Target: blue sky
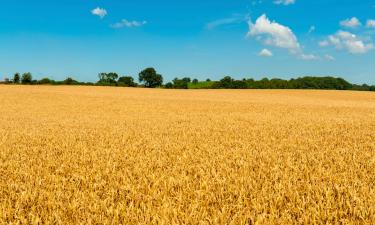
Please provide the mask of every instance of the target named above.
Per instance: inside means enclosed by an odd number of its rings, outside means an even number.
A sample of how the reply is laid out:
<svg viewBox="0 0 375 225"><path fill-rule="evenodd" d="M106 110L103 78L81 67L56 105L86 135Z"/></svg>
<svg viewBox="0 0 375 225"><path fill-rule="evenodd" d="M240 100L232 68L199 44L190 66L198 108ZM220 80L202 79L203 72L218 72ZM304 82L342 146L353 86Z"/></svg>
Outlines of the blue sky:
<svg viewBox="0 0 375 225"><path fill-rule="evenodd" d="M16 72L32 72L35 78L49 77L55 79L63 79L69 75L81 81L95 81L99 72L115 71L122 75L131 75L135 77L141 69L152 65L168 80L178 77L187 76L200 79L218 79L228 74L236 78L250 77L255 78L270 77L290 78L306 75L330 75L343 77L352 82L375 84L375 0L207 0L203 1L141 0L134 1L122 0L62 0L58 1L42 0L3 0L0 18L0 79Z"/></svg>

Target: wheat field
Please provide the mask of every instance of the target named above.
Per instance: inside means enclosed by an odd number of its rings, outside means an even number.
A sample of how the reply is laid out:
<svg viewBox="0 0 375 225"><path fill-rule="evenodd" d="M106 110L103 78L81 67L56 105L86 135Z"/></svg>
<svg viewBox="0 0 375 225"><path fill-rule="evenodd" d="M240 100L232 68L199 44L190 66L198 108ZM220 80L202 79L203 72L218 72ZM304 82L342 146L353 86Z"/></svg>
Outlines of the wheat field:
<svg viewBox="0 0 375 225"><path fill-rule="evenodd" d="M0 224L375 224L375 93L340 91L253 90L179 90L52 86L0 86Z"/></svg>

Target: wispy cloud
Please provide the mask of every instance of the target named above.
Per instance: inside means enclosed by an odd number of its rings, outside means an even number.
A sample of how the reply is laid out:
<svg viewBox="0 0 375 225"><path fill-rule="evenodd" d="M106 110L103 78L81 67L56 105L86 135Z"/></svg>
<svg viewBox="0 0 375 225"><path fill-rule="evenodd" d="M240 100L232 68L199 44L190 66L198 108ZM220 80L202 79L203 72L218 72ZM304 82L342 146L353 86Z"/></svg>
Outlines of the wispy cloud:
<svg viewBox="0 0 375 225"><path fill-rule="evenodd" d="M207 29L211 30L221 26L225 26L225 25L242 23L246 22L249 18L249 16L248 15L244 15L236 14L231 17L219 19L208 23L206 26Z"/></svg>
<svg viewBox="0 0 375 225"><path fill-rule="evenodd" d="M334 61L336 59L331 55L327 54L324 56L326 60L330 61Z"/></svg>
<svg viewBox="0 0 375 225"><path fill-rule="evenodd" d="M295 0L275 0L274 2L275 4L290 5L295 3L297 1Z"/></svg>
<svg viewBox="0 0 375 225"><path fill-rule="evenodd" d="M308 34L309 34L313 33L316 29L316 27L315 26L311 26L309 29Z"/></svg>
<svg viewBox="0 0 375 225"><path fill-rule="evenodd" d="M130 28L135 27L139 27L143 26L147 24L147 21L130 21L126 19L125 19L121 20L121 21L111 25L110 26L115 29L125 28L126 27Z"/></svg>
<svg viewBox="0 0 375 225"><path fill-rule="evenodd" d="M313 54L301 54L300 57L300 59L308 61L317 60L320 58Z"/></svg>

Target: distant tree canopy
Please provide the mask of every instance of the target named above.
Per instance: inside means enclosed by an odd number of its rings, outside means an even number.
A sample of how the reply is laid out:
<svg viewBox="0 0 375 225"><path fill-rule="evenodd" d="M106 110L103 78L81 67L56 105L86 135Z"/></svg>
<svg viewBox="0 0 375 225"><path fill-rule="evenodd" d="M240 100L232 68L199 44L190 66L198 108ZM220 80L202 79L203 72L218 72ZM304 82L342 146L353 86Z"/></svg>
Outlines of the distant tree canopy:
<svg viewBox="0 0 375 225"><path fill-rule="evenodd" d="M54 81L48 78L43 78L36 83L41 84L53 84L54 82Z"/></svg>
<svg viewBox="0 0 375 225"><path fill-rule="evenodd" d="M153 88L157 87L162 86L163 82L163 78L162 75L158 74L154 68L146 68L146 69L140 72L139 75L139 81L144 83L144 86L148 88Z"/></svg>
<svg viewBox="0 0 375 225"><path fill-rule="evenodd" d="M31 84L32 82L32 74L28 72L29 73L25 73L22 75L21 82L23 84Z"/></svg>
<svg viewBox="0 0 375 225"><path fill-rule="evenodd" d="M130 87L135 87L138 85L134 82L134 78L130 76L123 76L119 78L117 82L119 86Z"/></svg>
<svg viewBox="0 0 375 225"><path fill-rule="evenodd" d="M213 86L213 88L228 89L244 89L248 88L246 81L240 80L236 80L230 77L231 76L227 76L225 77L219 81L214 83Z"/></svg>
<svg viewBox="0 0 375 225"><path fill-rule="evenodd" d="M329 77L311 77L311 76L294 79L289 80L277 79L277 78L269 80L268 78L264 78L260 80L256 81L253 79L248 79L236 80L228 76L217 82L213 82L212 88L223 89L321 89L344 90L348 90L352 89L353 85L341 78Z"/></svg>
<svg viewBox="0 0 375 225"><path fill-rule="evenodd" d="M263 78L259 80L255 80L251 78L235 79L230 76L226 76L218 81L211 81L209 78L204 81L200 81L197 79L191 79L190 77L176 78L167 83L163 87L163 76L157 73L157 71L151 67L143 70L139 73L139 81L143 83L140 87L152 88L159 87L179 89L314 89L337 90L375 91L375 85L370 85L364 84L360 85L356 84L352 84L342 78L328 76L322 77L308 76L296 78L288 80L276 78L271 79ZM99 81L95 83L86 82L80 82L70 77L62 81L55 81L47 77L40 80L33 80L31 73L25 73L21 75L18 73L14 73L13 80L5 79L0 83L5 84L19 83L26 84L39 84L62 85L89 85L110 86L133 87L139 87L132 76L120 76L114 72L108 73L99 73L98 75Z"/></svg>
<svg viewBox="0 0 375 225"><path fill-rule="evenodd" d="M63 84L68 85L72 85L79 84L79 82L70 77L66 78L63 82Z"/></svg>
<svg viewBox="0 0 375 225"><path fill-rule="evenodd" d="M185 77L181 79L175 78L173 81L173 83L172 88L181 89L188 89L188 85L191 81L192 80L188 77Z"/></svg>
<svg viewBox="0 0 375 225"><path fill-rule="evenodd" d="M116 84L117 82L118 77L119 77L117 73L111 72L109 73L99 73L98 75L99 79L98 83L107 84Z"/></svg>

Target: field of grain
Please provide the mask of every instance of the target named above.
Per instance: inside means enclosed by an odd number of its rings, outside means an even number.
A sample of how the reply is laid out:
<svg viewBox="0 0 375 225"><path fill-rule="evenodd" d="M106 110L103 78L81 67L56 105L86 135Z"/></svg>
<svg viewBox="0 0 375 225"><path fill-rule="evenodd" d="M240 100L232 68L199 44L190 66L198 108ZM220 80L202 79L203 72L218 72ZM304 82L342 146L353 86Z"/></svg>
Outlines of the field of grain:
<svg viewBox="0 0 375 225"><path fill-rule="evenodd" d="M340 224L375 224L375 93L338 91L253 90L160 90L100 87L0 86L0 224L290 224L294 223L305 224L335 223Z"/></svg>

